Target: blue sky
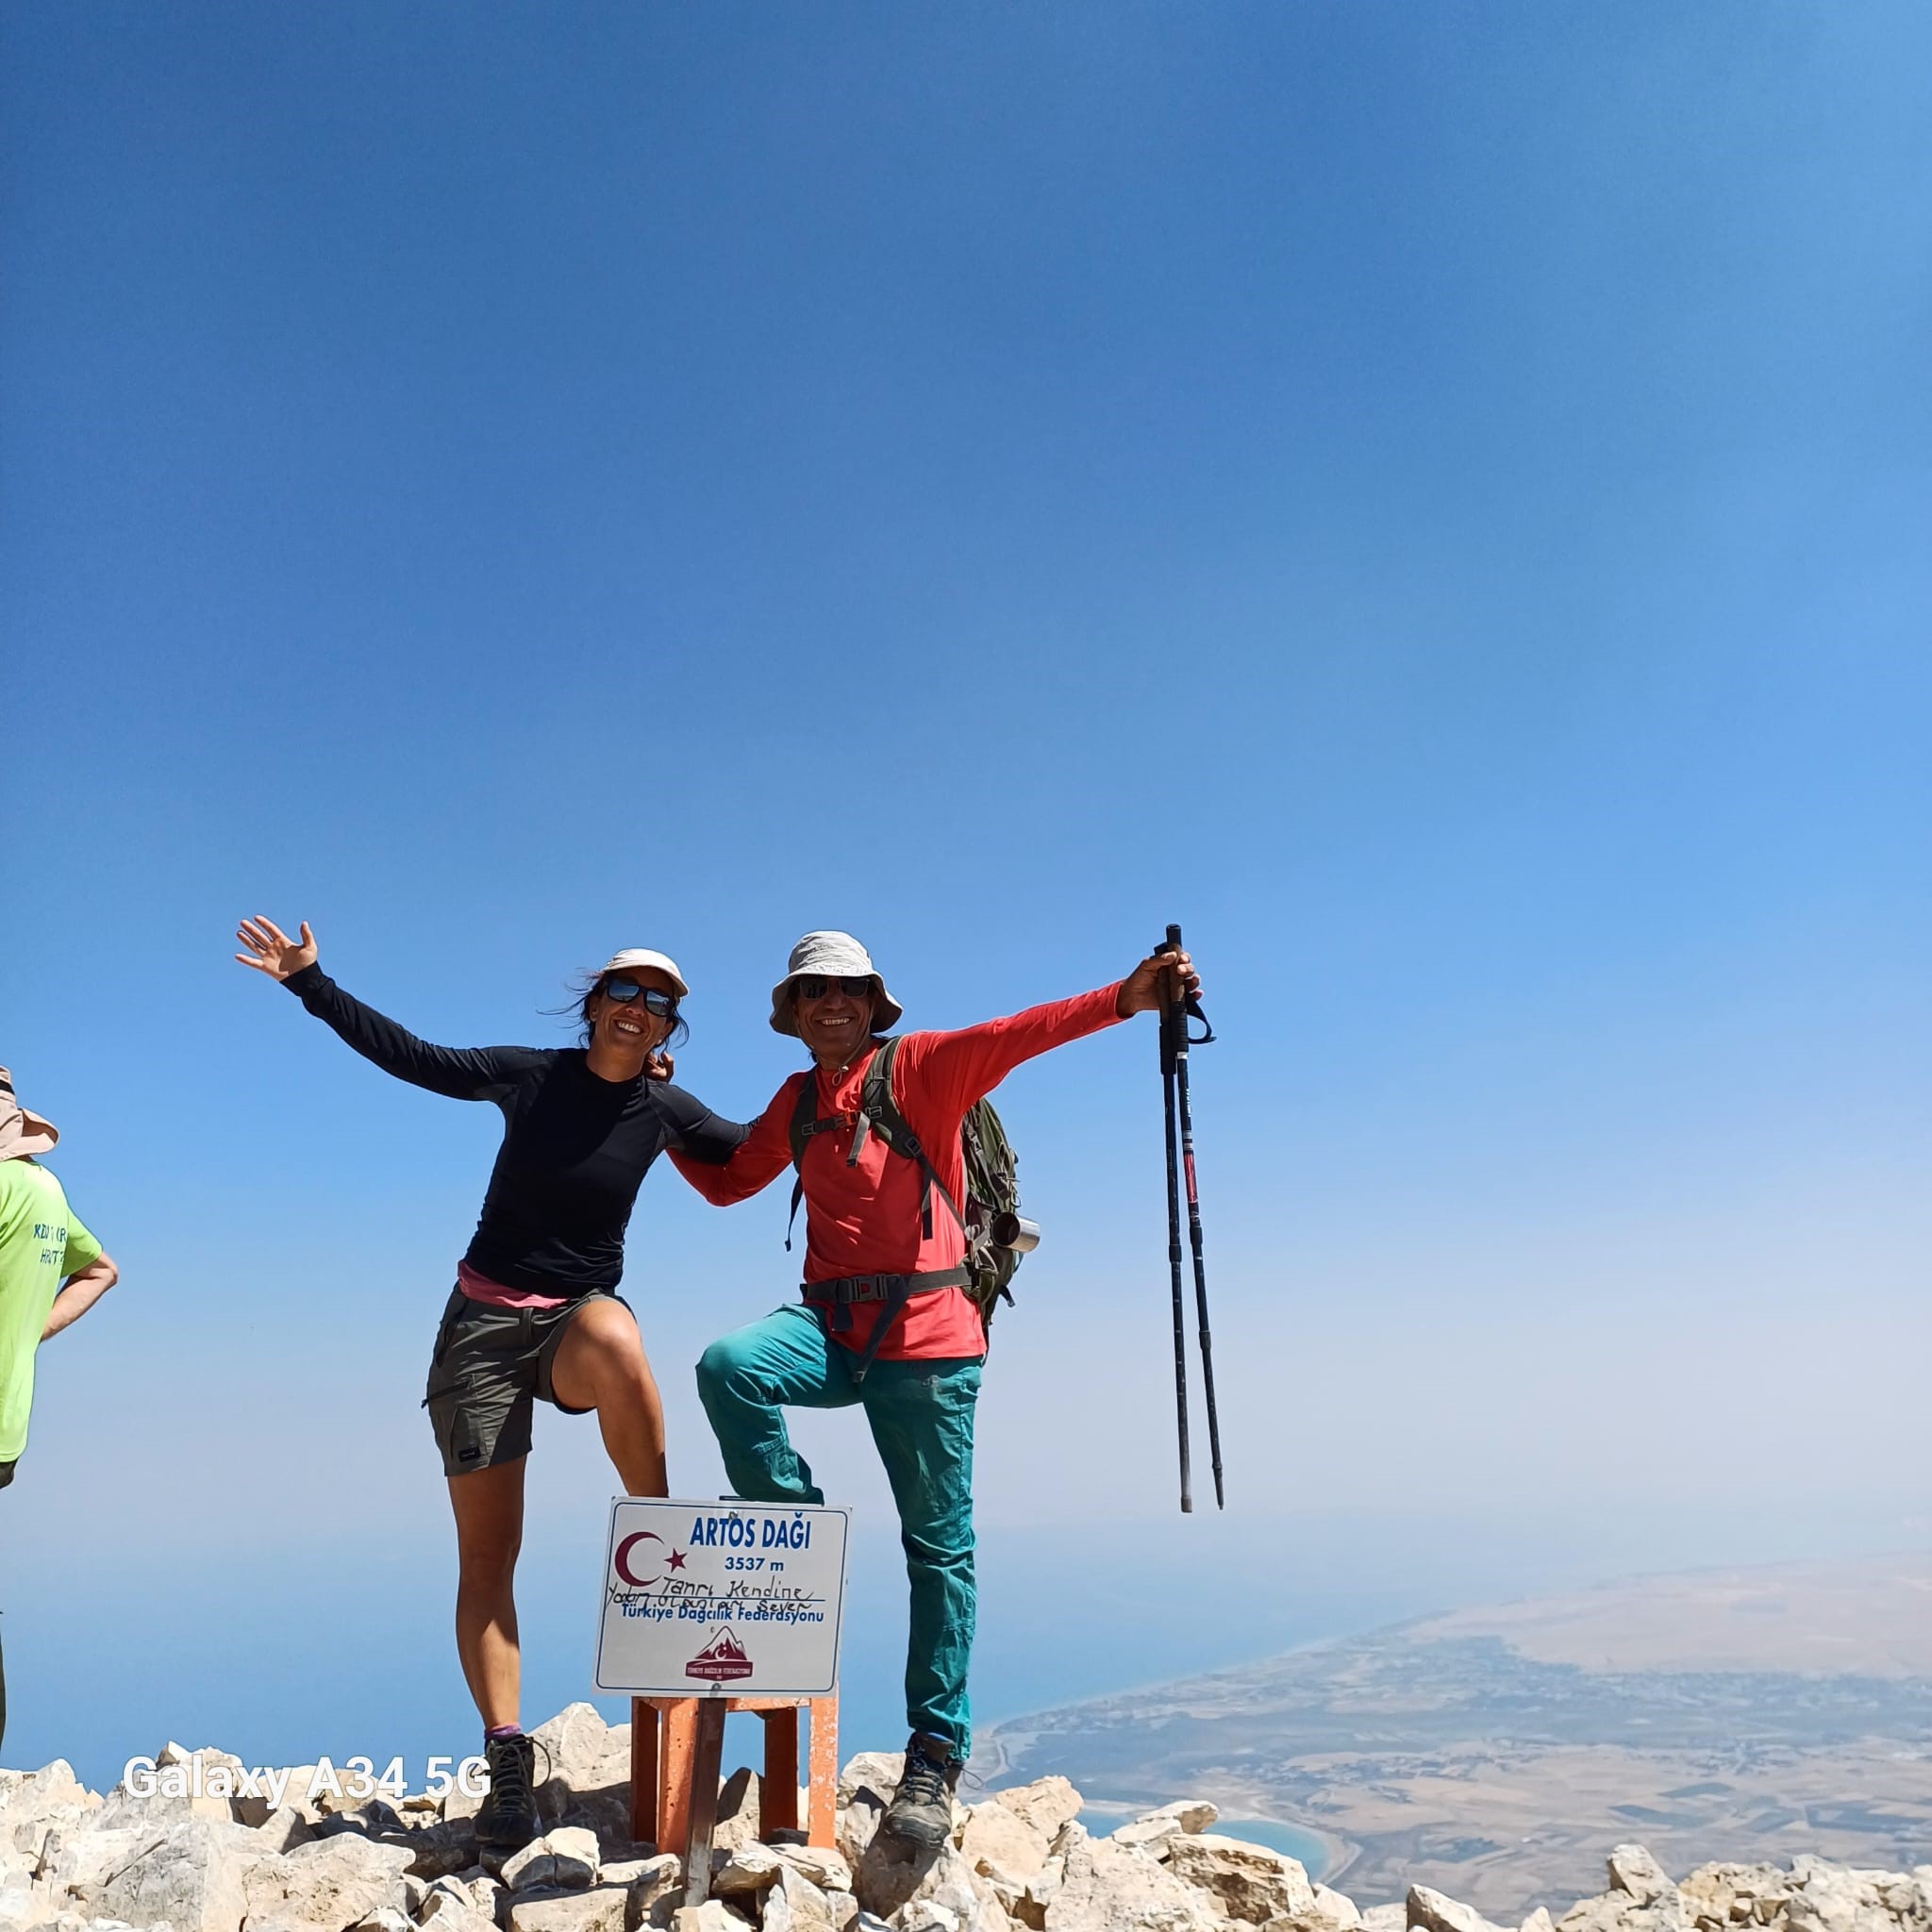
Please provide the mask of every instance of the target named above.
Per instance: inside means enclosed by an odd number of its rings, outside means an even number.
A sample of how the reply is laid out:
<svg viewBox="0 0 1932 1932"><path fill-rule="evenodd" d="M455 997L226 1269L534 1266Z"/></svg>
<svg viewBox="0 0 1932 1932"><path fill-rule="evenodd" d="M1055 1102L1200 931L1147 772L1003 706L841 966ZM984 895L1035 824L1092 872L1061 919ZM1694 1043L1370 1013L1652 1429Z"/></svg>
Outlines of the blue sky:
<svg viewBox="0 0 1932 1932"><path fill-rule="evenodd" d="M1284 1602L1357 1549L1371 1572L1425 1519L1482 1518L1499 1588L1562 1522L1621 1566L1687 1558L1686 1522L1770 1524L1741 1555L1926 1540L1927 1198L1932 513L1932 25L1913 7L1441 7L8 9L0 182L0 557L18 880L0 1056L66 1134L57 1166L126 1280L45 1362L29 1457L3 1512L14 1732L25 1762L174 1710L99 1564L176 1608L220 1575L221 1664L176 1652L191 1712L225 1671L263 1683L334 1577L329 1620L406 1617L422 1727L468 1721L442 1630L449 1532L418 1394L431 1329L488 1173L496 1118L389 1084L227 955L239 913L311 920L342 983L439 1041L551 1041L565 979L623 943L667 947L694 986L680 1078L723 1112L755 1111L796 1062L761 1007L798 930L846 924L869 939L916 1024L957 1024L1110 979L1181 918L1224 1037L1194 1075L1235 1523L1174 1520L1158 1080L1144 1024L1022 1071L1001 1096L1048 1241L1023 1272L982 1407L981 1511L991 1538L1114 1524L1123 1566L1157 1527L1181 1600L1234 1549L1277 1547ZM721 1486L685 1369L706 1341L786 1293L782 1193L719 1216L663 1172L646 1183L627 1277L670 1401L675 1484ZM540 1431L532 1507L591 1540L606 1474L586 1429ZM884 1503L860 1434L833 1418L803 1432L861 1513ZM24 1623L96 1660L90 1683L29 1693ZM321 1676L288 1692L285 1756L358 1689Z"/></svg>

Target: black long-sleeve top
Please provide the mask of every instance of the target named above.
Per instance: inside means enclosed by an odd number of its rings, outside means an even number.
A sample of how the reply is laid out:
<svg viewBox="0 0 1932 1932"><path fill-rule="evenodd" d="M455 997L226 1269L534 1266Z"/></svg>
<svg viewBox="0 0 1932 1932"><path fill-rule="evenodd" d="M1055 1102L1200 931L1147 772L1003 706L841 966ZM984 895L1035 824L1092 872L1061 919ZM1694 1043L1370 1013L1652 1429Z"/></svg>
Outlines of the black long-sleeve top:
<svg viewBox="0 0 1932 1932"><path fill-rule="evenodd" d="M678 1087L641 1075L627 1082L608 1082L589 1070L585 1050L513 1047L455 1049L427 1043L348 994L312 963L282 983L357 1052L400 1079L451 1098L494 1102L505 1117L506 1131L465 1260L487 1279L531 1293L569 1297L615 1287L622 1276L624 1236L643 1174L667 1145L706 1163L723 1163L749 1132L743 1124L721 1119Z"/></svg>

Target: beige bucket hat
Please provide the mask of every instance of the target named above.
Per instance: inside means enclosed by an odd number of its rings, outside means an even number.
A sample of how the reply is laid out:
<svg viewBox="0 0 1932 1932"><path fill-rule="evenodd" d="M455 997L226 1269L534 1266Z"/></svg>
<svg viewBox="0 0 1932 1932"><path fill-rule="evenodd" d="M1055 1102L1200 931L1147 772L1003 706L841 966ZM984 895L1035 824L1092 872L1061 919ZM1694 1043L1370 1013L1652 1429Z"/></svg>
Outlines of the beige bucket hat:
<svg viewBox="0 0 1932 1932"><path fill-rule="evenodd" d="M689 989L675 962L665 953L646 948L630 948L619 952L605 963L596 975L599 982L613 974L628 970L654 969L668 976L679 997L689 997Z"/></svg>
<svg viewBox="0 0 1932 1932"><path fill-rule="evenodd" d="M874 989L874 1031L886 1031L899 1024L904 1010L890 994L865 948L850 934L835 930L806 933L791 950L786 975L773 988L772 1029L781 1034L796 1037L797 1029L791 1003L791 983L803 974L830 976L871 977Z"/></svg>
<svg viewBox="0 0 1932 1932"><path fill-rule="evenodd" d="M16 1103L10 1072L0 1066L0 1159L23 1158L46 1152L58 1142L58 1131L51 1123Z"/></svg>

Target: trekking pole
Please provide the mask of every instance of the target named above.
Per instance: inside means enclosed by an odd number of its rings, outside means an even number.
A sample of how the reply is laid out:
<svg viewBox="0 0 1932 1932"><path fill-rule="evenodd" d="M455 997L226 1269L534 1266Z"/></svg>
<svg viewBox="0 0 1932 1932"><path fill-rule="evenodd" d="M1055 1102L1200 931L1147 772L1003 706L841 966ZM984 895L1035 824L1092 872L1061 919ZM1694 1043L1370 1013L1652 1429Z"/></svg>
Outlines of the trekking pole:
<svg viewBox="0 0 1932 1932"><path fill-rule="evenodd" d="M1217 1508L1224 1509L1224 1492L1212 1356L1211 1331L1208 1312L1189 1089L1189 1046L1209 1043L1215 1037L1197 1001L1177 998L1169 1004L1174 1039L1174 1064L1196 1308L1197 1328ZM1167 926L1167 946L1176 952L1182 949L1179 925ZM1190 1016L1200 1019L1204 1032L1191 1041L1187 1027Z"/></svg>
<svg viewBox="0 0 1932 1932"><path fill-rule="evenodd" d="M1181 1008L1168 1001L1160 1008L1158 1033L1164 1105L1167 1198L1180 1487L1180 1510L1191 1514L1191 1459L1181 1247L1177 1139L1176 1128L1176 1053L1174 1042L1173 1015Z"/></svg>

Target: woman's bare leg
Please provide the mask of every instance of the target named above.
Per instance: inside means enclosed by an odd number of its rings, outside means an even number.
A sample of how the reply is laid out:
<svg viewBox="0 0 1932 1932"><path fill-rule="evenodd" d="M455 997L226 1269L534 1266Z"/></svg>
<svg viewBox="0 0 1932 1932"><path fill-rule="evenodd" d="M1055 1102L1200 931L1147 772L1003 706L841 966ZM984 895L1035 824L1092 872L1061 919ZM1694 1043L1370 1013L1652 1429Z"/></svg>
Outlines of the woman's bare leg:
<svg viewBox="0 0 1932 1932"><path fill-rule="evenodd" d="M457 1643L464 1675L486 1728L517 1724L520 1688L520 1647L512 1585L523 1528L525 1459L519 1459L448 1478L458 1544L459 1574L456 1612Z"/></svg>
<svg viewBox="0 0 1932 1932"><path fill-rule="evenodd" d="M570 1319L551 1363L551 1385L559 1402L573 1408L596 1410L605 1446L628 1495L663 1497L669 1494L662 1407L634 1317L623 1304L607 1296L588 1300Z"/></svg>

